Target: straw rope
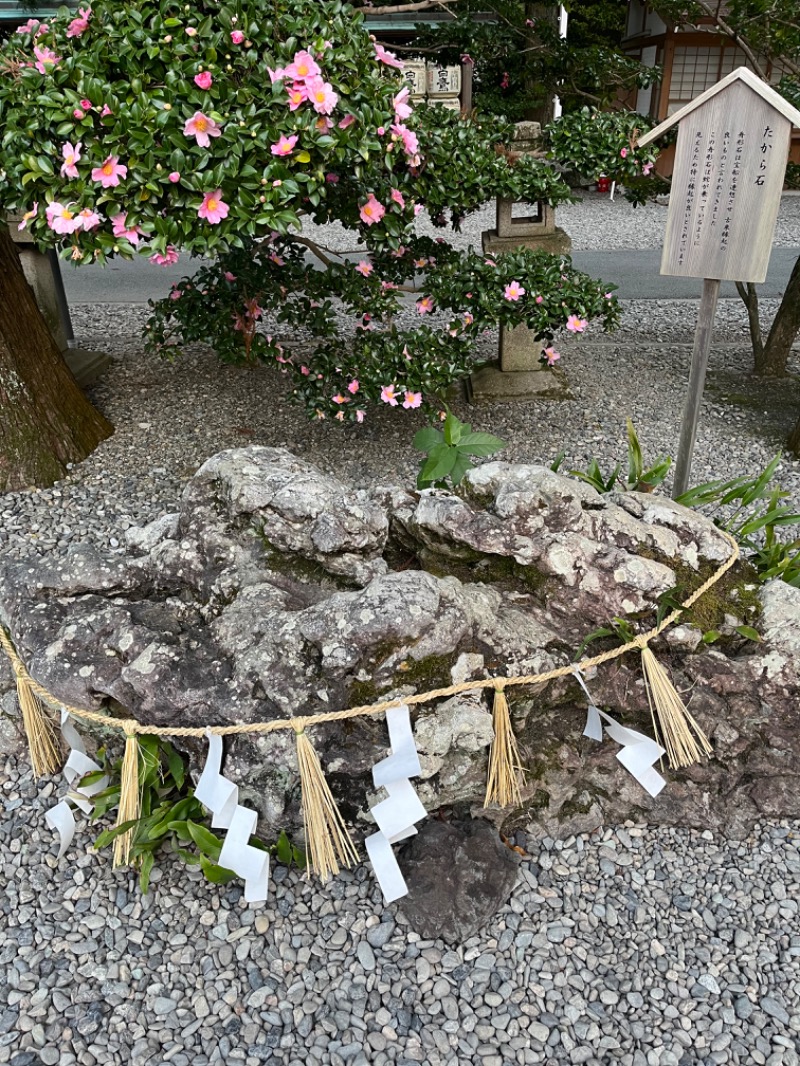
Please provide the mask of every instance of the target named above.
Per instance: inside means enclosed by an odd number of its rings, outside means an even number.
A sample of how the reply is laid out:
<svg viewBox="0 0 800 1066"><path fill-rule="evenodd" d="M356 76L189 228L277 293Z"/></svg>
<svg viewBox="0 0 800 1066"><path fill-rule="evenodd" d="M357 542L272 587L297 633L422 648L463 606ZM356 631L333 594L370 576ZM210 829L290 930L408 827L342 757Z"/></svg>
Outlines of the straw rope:
<svg viewBox="0 0 800 1066"><path fill-rule="evenodd" d="M498 678L479 679L348 709L273 721L221 726L185 727L146 725L132 719L123 719L66 703L60 700L32 678L4 629L0 625L0 644L11 662L18 678L24 678L34 693L55 708L63 708L72 715L90 722L125 732L128 736L149 735L184 737L205 737L208 732L224 736L250 733L265 734L280 730L299 731L320 724L382 713L391 708L403 705L418 705L470 691L496 689ZM731 546L731 555L691 596L662 620L660 624L626 644L597 655L544 673L500 678L503 687L540 684L572 675L576 669L583 672L621 657L631 651L642 650L673 623L681 614L695 603L729 571L739 558L739 547L733 537L724 530L716 530Z"/></svg>

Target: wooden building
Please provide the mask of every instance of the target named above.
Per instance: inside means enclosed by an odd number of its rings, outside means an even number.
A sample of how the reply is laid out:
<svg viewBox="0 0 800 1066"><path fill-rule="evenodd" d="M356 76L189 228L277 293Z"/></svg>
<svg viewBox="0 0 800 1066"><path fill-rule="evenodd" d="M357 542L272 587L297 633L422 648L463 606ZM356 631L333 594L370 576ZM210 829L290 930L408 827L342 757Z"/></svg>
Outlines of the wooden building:
<svg viewBox="0 0 800 1066"><path fill-rule="evenodd" d="M691 28L685 28L665 23L644 0L629 0L626 33L623 43L624 52L648 66L662 66L663 80L645 89L641 89L626 101L628 105L660 122L672 115L738 67L752 67L745 53L728 37L718 32L709 19ZM770 82L776 86L784 73L778 65L765 63ZM791 161L800 162L800 131L795 129L790 154Z"/></svg>

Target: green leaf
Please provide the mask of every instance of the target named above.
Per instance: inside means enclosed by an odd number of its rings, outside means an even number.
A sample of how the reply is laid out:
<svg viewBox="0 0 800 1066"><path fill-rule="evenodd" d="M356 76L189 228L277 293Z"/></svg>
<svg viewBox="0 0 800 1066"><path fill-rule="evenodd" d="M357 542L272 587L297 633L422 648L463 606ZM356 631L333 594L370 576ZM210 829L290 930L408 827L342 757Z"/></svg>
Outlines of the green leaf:
<svg viewBox="0 0 800 1066"><path fill-rule="evenodd" d="M276 855L280 862L289 865L292 857L292 845L285 831L282 831L279 836L276 842Z"/></svg>
<svg viewBox="0 0 800 1066"><path fill-rule="evenodd" d="M430 452L432 448L438 444L443 443L443 435L438 431L432 427L426 427L415 434L412 441L413 447L417 450L426 453Z"/></svg>
<svg viewBox="0 0 800 1066"><path fill-rule="evenodd" d="M639 442L632 420L628 417L627 422L628 454L628 488L637 488L642 479L643 463L642 451Z"/></svg>
<svg viewBox="0 0 800 1066"><path fill-rule="evenodd" d="M187 826L190 835L195 844L200 848L201 852L213 859L217 859L221 850L222 842L211 832L203 826L189 820Z"/></svg>
<svg viewBox="0 0 800 1066"><path fill-rule="evenodd" d="M420 473L420 480L428 484L446 477L450 474L456 462L459 450L444 443L433 448Z"/></svg>
<svg viewBox="0 0 800 1066"><path fill-rule="evenodd" d="M214 884L226 884L236 877L235 873L209 860L205 855L200 854L200 865L204 875L208 881Z"/></svg>
<svg viewBox="0 0 800 1066"><path fill-rule="evenodd" d="M142 894L146 894L148 890L151 871L154 865L155 857L153 852L149 851L143 855L140 869L139 882Z"/></svg>
<svg viewBox="0 0 800 1066"><path fill-rule="evenodd" d="M711 644L715 642L720 639L721 635L719 631L714 630L710 630L703 633L702 642L706 644Z"/></svg>
<svg viewBox="0 0 800 1066"><path fill-rule="evenodd" d="M762 639L759 633L753 627L746 625L740 625L735 628L737 633L743 637L754 642L761 643Z"/></svg>
<svg viewBox="0 0 800 1066"><path fill-rule="evenodd" d="M457 449L457 455L456 460L450 473L450 477L453 485L458 486L467 472L474 467L472 460L469 453L463 450L460 444Z"/></svg>
<svg viewBox="0 0 800 1066"><path fill-rule="evenodd" d="M460 442L464 426L456 416L448 412L444 424L444 439L447 445L454 445Z"/></svg>
<svg viewBox="0 0 800 1066"><path fill-rule="evenodd" d="M464 450L477 457L487 457L494 454L504 448L506 442L488 433L478 432L472 432L461 437L458 445L460 450Z"/></svg>

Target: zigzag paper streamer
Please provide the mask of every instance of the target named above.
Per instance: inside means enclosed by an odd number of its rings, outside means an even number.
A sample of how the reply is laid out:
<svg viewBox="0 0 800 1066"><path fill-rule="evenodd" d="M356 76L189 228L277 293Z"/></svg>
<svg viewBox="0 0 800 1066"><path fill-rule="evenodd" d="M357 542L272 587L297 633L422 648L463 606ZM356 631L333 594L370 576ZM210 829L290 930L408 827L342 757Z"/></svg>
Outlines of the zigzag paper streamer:
<svg viewBox="0 0 800 1066"><path fill-rule="evenodd" d="M576 668L575 676L585 693L589 701L586 724L583 735L597 741L603 741L603 720L606 724L605 731L610 738L624 746L617 754L618 760L651 796L656 797L666 785L666 780L654 769L654 764L665 754L665 750L650 737L623 726L595 705L580 673Z"/></svg>
<svg viewBox="0 0 800 1066"><path fill-rule="evenodd" d="M391 902L407 894L408 888L398 864L391 845L416 833L414 823L425 817L427 813L408 778L421 775L421 767L411 728L409 708L406 704L386 710L386 717L392 751L391 755L377 763L373 769L373 779L376 787L384 787L389 797L375 806L371 811L379 828L377 832L365 839L365 846L386 902Z"/></svg>
<svg viewBox="0 0 800 1066"><path fill-rule="evenodd" d="M220 773L223 750L222 736L208 732L209 748L206 763L195 789L195 795L212 813L212 827L227 829L219 858L219 865L234 872L244 880L244 898L249 904L267 900L270 863L270 854L248 844L251 836L255 833L258 812L238 804L238 787Z"/></svg>
<svg viewBox="0 0 800 1066"><path fill-rule="evenodd" d="M61 733L70 752L62 771L70 790L65 798L45 814L45 823L59 835L60 846L57 858L61 859L72 842L76 828L72 805L79 808L87 815L92 813L94 806L91 802L91 797L99 793L108 786L108 778L104 776L95 783L82 787L75 784L87 773L101 770L100 766L86 755L85 746L80 735L74 727L67 709L61 708Z"/></svg>

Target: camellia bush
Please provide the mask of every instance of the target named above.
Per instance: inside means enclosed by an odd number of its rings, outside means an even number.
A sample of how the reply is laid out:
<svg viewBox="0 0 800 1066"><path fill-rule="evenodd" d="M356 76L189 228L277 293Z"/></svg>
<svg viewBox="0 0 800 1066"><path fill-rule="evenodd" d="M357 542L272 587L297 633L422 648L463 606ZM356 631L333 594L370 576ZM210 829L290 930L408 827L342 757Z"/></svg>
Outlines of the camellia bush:
<svg viewBox="0 0 800 1066"><path fill-rule="evenodd" d="M556 205L573 199L557 168L543 158L505 154L510 132L494 118L487 127L437 108L411 109L399 60L369 36L358 13L338 0L232 0L218 4L161 0L123 5L103 1L45 22L30 20L0 48L0 197L6 209L24 212L23 225L42 248L57 247L77 265L143 253L155 264L174 264L183 251L213 260L156 305L148 330L151 344L172 353L181 341L208 340L226 362L278 362L293 379L293 394L315 416L362 422L369 404L438 408L448 384L470 372L476 335L491 327L527 325L542 344L542 362L552 364L560 357L552 342L561 328L580 333L595 318L608 330L618 322L618 303L606 286L573 269L569 258L523 251L498 257L458 253L446 241L415 236L414 219L424 206L437 225L454 224L496 195ZM301 232L305 222L339 221L363 241L364 253L355 261L331 255ZM317 348L301 358L285 350L264 331L266 315L318 337ZM630 144L630 125L619 119L617 139L607 135L609 165L622 158L640 174L655 156Z"/></svg>

